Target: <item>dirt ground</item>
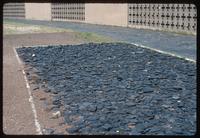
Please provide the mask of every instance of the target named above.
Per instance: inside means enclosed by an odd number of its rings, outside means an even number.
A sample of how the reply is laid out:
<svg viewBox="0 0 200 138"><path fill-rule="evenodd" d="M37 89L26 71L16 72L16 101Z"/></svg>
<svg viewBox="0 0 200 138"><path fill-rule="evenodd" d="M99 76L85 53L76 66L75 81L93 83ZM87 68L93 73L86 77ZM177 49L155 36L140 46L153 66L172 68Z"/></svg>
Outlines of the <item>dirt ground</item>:
<svg viewBox="0 0 200 138"><path fill-rule="evenodd" d="M3 35L3 130L4 134L13 135L33 135L37 134L36 129L34 122L34 117L32 109L29 100L29 95L26 86L22 71L24 68L24 66L21 66L17 60L15 53L13 48L17 47L26 46L36 45L59 44L77 44L85 42L79 38L75 37L75 33L64 32L62 33L54 33L32 34L8 35ZM37 113L39 122L42 128L52 128L57 130L57 133L64 133L67 126L63 126L59 123L62 122L62 118L52 119L52 111L48 110L49 106L44 109L43 104L45 98L47 102L51 100L51 96L44 92L40 90L36 90L32 95L34 100L35 106Z"/></svg>

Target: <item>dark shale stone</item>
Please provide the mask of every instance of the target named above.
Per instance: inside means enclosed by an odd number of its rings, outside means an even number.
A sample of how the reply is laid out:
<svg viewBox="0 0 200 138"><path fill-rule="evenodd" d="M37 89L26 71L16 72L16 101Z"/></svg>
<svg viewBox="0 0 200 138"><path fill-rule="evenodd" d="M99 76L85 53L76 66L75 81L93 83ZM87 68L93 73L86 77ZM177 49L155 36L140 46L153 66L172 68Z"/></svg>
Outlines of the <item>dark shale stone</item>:
<svg viewBox="0 0 200 138"><path fill-rule="evenodd" d="M195 134L196 130L196 64L179 58L166 55L150 50L123 43L91 43L78 45L19 48L17 50L20 57L27 65L32 66L26 72L28 80L33 80L32 84L37 89L41 88L53 96L52 106L52 110L57 111L62 107L64 108L63 115L65 124L72 126L72 128L65 130L72 134L102 134L107 135L111 134L138 135L190 135ZM38 78L34 81L32 73L37 74ZM174 128L165 127L169 123ZM135 124L128 127L130 123ZM33 53L36 56L32 57Z"/></svg>

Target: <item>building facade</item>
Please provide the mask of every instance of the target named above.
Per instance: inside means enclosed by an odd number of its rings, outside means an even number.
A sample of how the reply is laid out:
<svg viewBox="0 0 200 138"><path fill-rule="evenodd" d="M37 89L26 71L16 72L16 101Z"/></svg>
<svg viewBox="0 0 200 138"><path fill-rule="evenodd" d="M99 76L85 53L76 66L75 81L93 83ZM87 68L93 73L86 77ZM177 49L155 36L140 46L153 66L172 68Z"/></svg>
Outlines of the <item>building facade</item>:
<svg viewBox="0 0 200 138"><path fill-rule="evenodd" d="M6 3L3 8L3 12L4 18L11 18L37 20L67 21L72 22L79 22L95 24L128 27L148 29L161 30L179 32L185 32L189 33L196 34L197 24L197 10L195 5L191 4L133 4L117 3L119 4L103 3Z"/></svg>

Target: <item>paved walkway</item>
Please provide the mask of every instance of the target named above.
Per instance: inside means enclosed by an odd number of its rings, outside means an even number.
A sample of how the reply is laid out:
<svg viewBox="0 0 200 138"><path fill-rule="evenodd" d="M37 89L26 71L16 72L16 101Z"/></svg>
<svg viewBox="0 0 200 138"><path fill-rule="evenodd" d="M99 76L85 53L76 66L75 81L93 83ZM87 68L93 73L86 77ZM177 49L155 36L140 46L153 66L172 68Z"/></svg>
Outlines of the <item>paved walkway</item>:
<svg viewBox="0 0 200 138"><path fill-rule="evenodd" d="M76 31L85 32L93 32L102 35L108 36L114 39L131 43L140 44L148 47L153 48L181 56L187 58L191 59L196 60L196 36L192 35L186 35L171 33L158 31L154 31L141 29L137 29L122 27L117 27L100 25L96 25L81 23L75 23L59 21L52 21L54 22L48 21L27 20L21 20L17 19L19 20L14 20L17 22L30 24L39 25L44 25L54 27L66 28L70 28Z"/></svg>
<svg viewBox="0 0 200 138"><path fill-rule="evenodd" d="M15 54L13 48L18 45L15 43L8 43L8 39L4 37L3 40L4 45L3 48L3 130L4 134L11 135L19 135L17 134L26 135L32 135L36 134L36 130L34 122L34 118L29 101L29 97L22 72L23 67L19 65Z"/></svg>
<svg viewBox="0 0 200 138"><path fill-rule="evenodd" d="M23 68L18 62L15 54L13 48L21 46L41 45L56 44L54 45L63 44L76 44L83 43L83 40L79 39L76 39L74 34L68 33L46 33L48 34L42 33L44 34L31 34L9 35L3 36L3 130L4 134L11 135L33 135L37 134L35 125L34 121L34 117L33 112L29 100L30 97L28 91L22 71ZM41 102L39 94L34 93L33 96L32 94L35 103L35 107L37 111L38 120L42 128L48 127L53 128L60 122L56 122L57 120L48 118L51 112L47 112L47 113L43 111L43 106L41 106ZM66 128L62 126L62 129ZM40 95L42 95L41 91ZM55 128L58 129L60 128Z"/></svg>

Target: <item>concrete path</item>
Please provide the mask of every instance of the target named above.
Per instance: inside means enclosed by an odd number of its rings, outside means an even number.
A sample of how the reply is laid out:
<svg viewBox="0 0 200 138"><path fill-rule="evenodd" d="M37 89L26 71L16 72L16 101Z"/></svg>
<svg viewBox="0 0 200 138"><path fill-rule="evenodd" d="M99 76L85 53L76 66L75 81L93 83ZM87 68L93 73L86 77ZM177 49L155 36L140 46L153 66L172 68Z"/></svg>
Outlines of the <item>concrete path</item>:
<svg viewBox="0 0 200 138"><path fill-rule="evenodd" d="M159 31L154 31L141 29L137 29L122 27L105 26L101 25L96 25L81 23L75 23L59 21L52 21L54 22L48 21L26 20L22 20L17 19L19 20L13 20L16 22L38 25L44 25L53 27L68 28L72 29L76 31L85 32L91 32L106 36L108 36L119 41L125 41L125 42L137 44L142 45L160 50L181 56L185 58L190 58L188 59L196 60L196 36L192 35L187 35L171 33Z"/></svg>
<svg viewBox="0 0 200 138"><path fill-rule="evenodd" d="M29 101L29 97L26 86L24 78L22 72L22 67L19 65L15 54L13 48L14 43L10 43L9 46L5 39L3 39L4 46L3 49L3 130L4 134L11 135L16 135L20 134L25 135L32 135L36 134L36 130L34 122L34 118Z"/></svg>
<svg viewBox="0 0 200 138"><path fill-rule="evenodd" d="M33 111L29 100L30 96L27 88L23 73L22 74L23 67L19 63L17 59L16 54L14 51L14 48L22 46L40 45L55 44L55 45L62 44L74 44L83 43L83 41L76 38L74 34L68 33L46 33L41 34L31 34L11 35L7 35L3 36L3 133L9 135L33 135L40 134L36 130L35 120ZM57 122L53 120L48 118L47 113L42 111L42 107L38 101L39 97L34 97L34 93L33 96L34 102L36 99L35 108L37 111L37 118L41 126L49 127L54 127Z"/></svg>

